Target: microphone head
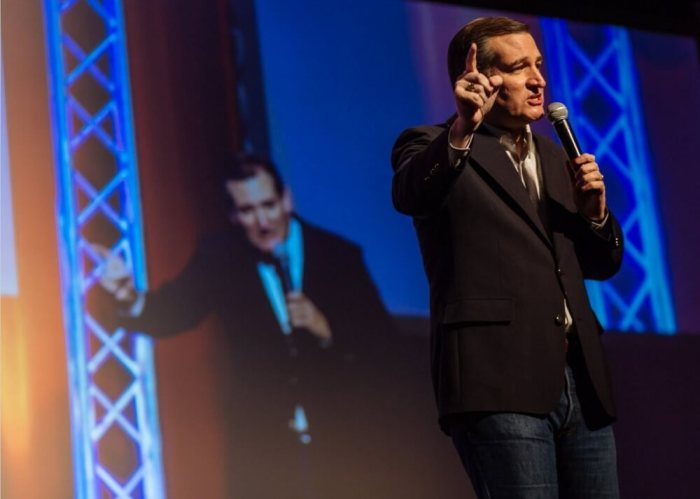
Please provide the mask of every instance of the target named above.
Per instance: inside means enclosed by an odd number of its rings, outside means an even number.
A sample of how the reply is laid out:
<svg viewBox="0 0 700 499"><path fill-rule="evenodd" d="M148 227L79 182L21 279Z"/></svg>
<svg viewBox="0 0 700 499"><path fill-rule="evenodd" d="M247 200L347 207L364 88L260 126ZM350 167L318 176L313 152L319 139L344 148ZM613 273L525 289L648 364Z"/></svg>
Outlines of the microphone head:
<svg viewBox="0 0 700 499"><path fill-rule="evenodd" d="M548 105L547 111L547 115L550 122L554 123L558 121L564 120L568 118L568 111L566 107L563 103L557 102L553 102Z"/></svg>

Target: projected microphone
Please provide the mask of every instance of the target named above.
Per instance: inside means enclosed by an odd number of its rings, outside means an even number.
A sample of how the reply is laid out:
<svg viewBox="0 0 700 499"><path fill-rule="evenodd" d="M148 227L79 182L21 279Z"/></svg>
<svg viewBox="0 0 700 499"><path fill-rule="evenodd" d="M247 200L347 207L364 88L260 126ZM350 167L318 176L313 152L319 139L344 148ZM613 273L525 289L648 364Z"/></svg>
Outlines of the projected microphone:
<svg viewBox="0 0 700 499"><path fill-rule="evenodd" d="M283 244L279 244L273 248L272 254L274 258L274 262L275 268L280 280L285 297L294 290L291 272L289 253ZM299 329L292 326L291 319L282 326L282 332L284 333L290 357L297 357L299 350L293 333Z"/></svg>
<svg viewBox="0 0 700 499"><path fill-rule="evenodd" d="M558 102L554 102L548 105L547 113L549 121L551 122L569 158L573 159L581 155L582 152L567 118L568 118L568 111L564 104Z"/></svg>
<svg viewBox="0 0 700 499"><path fill-rule="evenodd" d="M290 264L288 252L282 244L278 244L273 250L273 255L276 260L276 265L279 275L284 293L287 294L294 290L292 280Z"/></svg>

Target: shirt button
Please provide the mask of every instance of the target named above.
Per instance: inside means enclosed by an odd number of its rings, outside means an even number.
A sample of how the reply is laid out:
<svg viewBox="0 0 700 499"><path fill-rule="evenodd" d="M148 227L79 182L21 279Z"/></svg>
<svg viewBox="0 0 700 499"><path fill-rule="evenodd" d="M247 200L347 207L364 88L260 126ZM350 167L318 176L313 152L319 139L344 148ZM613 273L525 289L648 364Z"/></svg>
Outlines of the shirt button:
<svg viewBox="0 0 700 499"><path fill-rule="evenodd" d="M554 322L556 326L562 326L564 323L564 319L562 315L561 314L557 314L554 319Z"/></svg>

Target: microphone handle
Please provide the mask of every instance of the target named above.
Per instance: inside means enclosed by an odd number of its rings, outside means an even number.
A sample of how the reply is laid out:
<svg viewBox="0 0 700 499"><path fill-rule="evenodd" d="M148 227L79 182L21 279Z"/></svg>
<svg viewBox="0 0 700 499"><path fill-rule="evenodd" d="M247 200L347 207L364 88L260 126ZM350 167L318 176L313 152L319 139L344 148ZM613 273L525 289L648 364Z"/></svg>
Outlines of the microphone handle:
<svg viewBox="0 0 700 499"><path fill-rule="evenodd" d="M574 159L582 154L580 147L572 130L567 119L562 119L553 123L556 132L569 158L570 159Z"/></svg>
<svg viewBox="0 0 700 499"><path fill-rule="evenodd" d="M293 291L293 286L291 274L291 270L289 264L288 258L283 257L277 259L277 268L280 279L282 285L283 291L285 295L292 291Z"/></svg>

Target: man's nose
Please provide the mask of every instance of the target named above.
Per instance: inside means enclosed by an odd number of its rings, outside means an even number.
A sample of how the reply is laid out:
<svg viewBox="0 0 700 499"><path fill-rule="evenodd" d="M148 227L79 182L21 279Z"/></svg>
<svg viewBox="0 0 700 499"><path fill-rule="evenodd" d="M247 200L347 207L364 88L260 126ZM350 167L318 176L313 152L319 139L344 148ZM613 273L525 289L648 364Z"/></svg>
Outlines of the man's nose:
<svg viewBox="0 0 700 499"><path fill-rule="evenodd" d="M538 87L543 88L547 87L546 86L546 81L540 70L536 68L535 70L534 68L532 73L531 80L531 84Z"/></svg>
<svg viewBox="0 0 700 499"><path fill-rule="evenodd" d="M264 211L260 210L261 211L256 211L256 222L260 228L268 228L270 225L270 220L266 213Z"/></svg>

